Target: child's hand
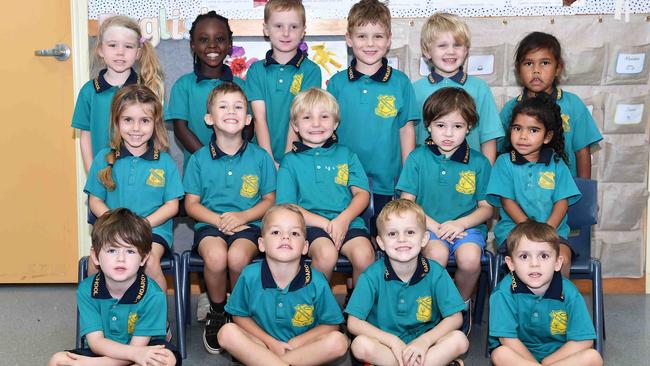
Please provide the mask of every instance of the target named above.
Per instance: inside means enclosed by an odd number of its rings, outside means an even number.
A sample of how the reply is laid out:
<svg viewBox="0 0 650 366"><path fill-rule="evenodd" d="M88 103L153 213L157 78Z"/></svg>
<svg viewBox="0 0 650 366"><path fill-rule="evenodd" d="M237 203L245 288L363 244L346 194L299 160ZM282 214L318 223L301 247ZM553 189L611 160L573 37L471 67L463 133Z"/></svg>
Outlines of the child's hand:
<svg viewBox="0 0 650 366"><path fill-rule="evenodd" d="M170 360L168 360L168 354L165 349L163 345L156 345L154 346L150 346L140 347L141 349L138 353L136 360L134 360L136 364L145 366L154 365L161 365L168 364Z"/></svg>
<svg viewBox="0 0 650 366"><path fill-rule="evenodd" d="M340 216L338 216L331 220L328 225L326 230L332 239L334 243L337 250L341 248L344 238L347 233L350 222Z"/></svg>
<svg viewBox="0 0 650 366"><path fill-rule="evenodd" d="M437 234L440 240L445 240L452 241L457 238L462 237L460 235L465 232L466 228L457 220L453 220L442 223L439 228Z"/></svg>
<svg viewBox="0 0 650 366"><path fill-rule="evenodd" d="M219 230L225 233L226 231L231 232L236 228L245 224L246 222L243 216L245 216L240 212L226 212L221 215L220 226L217 226Z"/></svg>
<svg viewBox="0 0 650 366"><path fill-rule="evenodd" d="M66 360L62 360L56 363L56 366L83 366L85 361L87 357L81 356L71 352L66 352L67 359Z"/></svg>
<svg viewBox="0 0 650 366"><path fill-rule="evenodd" d="M293 348L291 345L285 342L277 341L278 340L273 340L268 346L269 350L275 354L279 356L283 355L288 351L292 350Z"/></svg>
<svg viewBox="0 0 650 366"><path fill-rule="evenodd" d="M409 343L403 351L403 361L405 366L420 366L424 365L425 361L426 352L428 351L428 346L421 341L417 338L410 343Z"/></svg>
<svg viewBox="0 0 650 366"><path fill-rule="evenodd" d="M244 230L250 228L250 226L246 225L242 225L235 228L230 232L226 233L228 235L233 235L233 234Z"/></svg>
<svg viewBox="0 0 650 366"><path fill-rule="evenodd" d="M404 366L403 358L403 354L404 350L406 347L406 345L399 337L395 336L392 342L388 345L397 361L399 366Z"/></svg>

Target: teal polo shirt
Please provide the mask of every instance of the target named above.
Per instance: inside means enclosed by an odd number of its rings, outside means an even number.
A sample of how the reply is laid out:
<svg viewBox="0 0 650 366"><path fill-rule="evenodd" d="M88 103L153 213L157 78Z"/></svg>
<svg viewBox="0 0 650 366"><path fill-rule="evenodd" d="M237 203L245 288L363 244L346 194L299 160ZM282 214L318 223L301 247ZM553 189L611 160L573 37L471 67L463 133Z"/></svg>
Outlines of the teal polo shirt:
<svg viewBox="0 0 650 366"><path fill-rule="evenodd" d="M565 149L569 161L568 164L572 177L577 177L577 169L575 153L576 152L586 147L598 144L603 138L590 112L580 98L576 95L556 87L551 94L560 107L562 115L564 135ZM501 119L504 129L508 130L512 117L512 112L516 104L527 98L528 91L524 88L523 93L517 97L512 99L506 103L501 112ZM507 148L504 140L499 143L501 152Z"/></svg>
<svg viewBox="0 0 650 366"><path fill-rule="evenodd" d="M98 179L98 173L107 166L105 156L112 151L108 147L101 151L93 160L84 189L84 192L100 199L111 209L122 207L128 208L140 216L146 217L156 211L165 203L171 200L182 198L184 194L182 182L176 165L170 155L151 146L142 156L137 157L132 155L122 143L116 154L116 159L112 171L112 177L117 186L113 191L109 191ZM162 224L152 228L152 232L159 235L165 239L171 249L173 241L173 222L171 218Z"/></svg>
<svg viewBox="0 0 650 366"><path fill-rule="evenodd" d="M244 268L226 304L225 310L233 316L252 318L256 324L275 339L285 343L319 325L338 325L344 321L341 311L331 291L325 276L301 260L299 271L288 286L284 288L278 288L267 262L263 260L249 265Z"/></svg>
<svg viewBox="0 0 650 366"><path fill-rule="evenodd" d="M263 196L276 190L276 172L274 163L266 151L254 144L249 144L245 139L238 152L233 155L229 155L220 150L216 142L216 137L214 133L208 144L194 153L189 160L186 169L183 180L186 193L200 196L201 204L212 211L219 214L226 212L240 212L252 208L260 202ZM193 229L197 230L209 224L202 222L197 222ZM249 223L260 227L260 219Z"/></svg>
<svg viewBox="0 0 650 366"><path fill-rule="evenodd" d="M102 69L96 78L85 83L79 93L73 114L71 127L90 132L93 156L95 156L103 149L109 147L110 137L109 133L111 105L113 97L117 91L122 86L113 86L106 81L105 76L107 69ZM132 68L129 76L123 85L140 84L142 79Z"/></svg>
<svg viewBox="0 0 650 366"><path fill-rule="evenodd" d="M166 296L157 284L140 269L134 282L126 291L120 300L113 298L109 292L104 275L101 271L79 283L77 291L77 303L79 314L79 333L81 337L93 332L102 331L105 338L123 344L129 344L133 336L150 337L163 340L166 334L167 312Z"/></svg>
<svg viewBox="0 0 650 366"><path fill-rule="evenodd" d="M497 246L501 246L510 232L516 225L503 208L500 200L501 196L515 201L529 218L539 222L546 222L552 211L554 205L558 200L567 199L570 206L579 200L581 195L564 161L556 155L551 148L542 148L538 162L530 162L514 150L510 153L499 156L493 168L487 190L487 200L491 205L499 208L501 218L494 228ZM570 231L565 215L557 229L558 235L566 239Z"/></svg>
<svg viewBox="0 0 650 366"><path fill-rule="evenodd" d="M468 148L467 140L463 142L450 158L441 153L432 140L428 139L425 146L418 147L410 154L406 161L399 180L396 189L416 196L416 201L425 211L428 216L441 223L467 216L478 208L478 201L486 200L486 192L491 170L490 162L483 154L476 150ZM484 223L473 228L479 229L486 237L488 229Z"/></svg>
<svg viewBox="0 0 650 366"><path fill-rule="evenodd" d="M538 362L556 351L568 341L574 341L595 340L596 336L592 321L582 296L570 280L563 278L559 271L554 274L547 292L542 296L536 295L514 274L509 274L500 282L490 298L489 337L489 346L491 350L501 345L498 338L517 338L525 345Z"/></svg>
<svg viewBox="0 0 650 366"><path fill-rule="evenodd" d="M233 82L246 91L244 81L236 77L234 77L230 68L224 63L222 77L215 79L209 78L200 73L198 64L195 64L193 72L181 76L174 84L171 90L169 101L166 105L164 115L165 121L170 122L175 119L187 121L189 129L195 134L198 139L204 146L208 144L213 133L213 129L205 123L204 117L207 113L207 99L211 91L218 86L225 82ZM185 167L191 154L184 149L184 165Z"/></svg>
<svg viewBox="0 0 650 366"><path fill-rule="evenodd" d="M488 84L482 79L468 75L461 68L456 74L450 77L444 77L433 71L426 78L422 78L413 83L419 111L422 115L425 101L432 94L438 90L443 88L450 87L460 88L464 90L473 98L479 118L478 123L475 127L471 129L467 137L467 141L472 149L480 151L481 144L487 141L500 138L505 135L494 98L491 90ZM423 145L425 141L430 135L424 123L421 123L416 130L416 141L418 145Z"/></svg>
<svg viewBox="0 0 650 366"><path fill-rule="evenodd" d="M357 156L349 149L336 143L335 138L331 138L322 147L311 148L300 142L295 142L292 150L283 159L278 172L278 181L276 203L294 203L311 212L331 220L335 218L350 205L352 198L351 186L354 186L369 192L368 179ZM350 224L349 228L366 229L362 218L356 217Z"/></svg>
<svg viewBox="0 0 650 366"><path fill-rule="evenodd" d="M465 309L466 305L446 270L436 262L419 255L416 261L416 270L408 283L402 281L395 273L387 256L371 265L361 274L346 308L345 312L352 316L365 321L382 330L397 336L407 344L434 327L443 319Z"/></svg>
<svg viewBox="0 0 650 366"><path fill-rule="evenodd" d="M314 62L308 59L306 54L299 50L295 56L286 64L280 64L272 58L272 50L268 50L264 59L256 62L251 65L246 75L247 94L250 101L260 100L265 101L266 117L274 159L279 162L284 157L289 125L291 104L296 94L313 87L320 88L322 84L321 70Z"/></svg>
<svg viewBox="0 0 650 366"><path fill-rule="evenodd" d="M340 108L340 123L336 132L340 143L350 148L359 158L367 174L372 180L374 194L393 195L395 184L399 176L401 164L400 130L407 122L412 121L417 124L420 118L413 88L407 76L400 71L389 66L385 57L380 68L374 75L365 75L355 70L356 60L353 60L349 68L336 74L329 80L327 89L338 101Z"/></svg>

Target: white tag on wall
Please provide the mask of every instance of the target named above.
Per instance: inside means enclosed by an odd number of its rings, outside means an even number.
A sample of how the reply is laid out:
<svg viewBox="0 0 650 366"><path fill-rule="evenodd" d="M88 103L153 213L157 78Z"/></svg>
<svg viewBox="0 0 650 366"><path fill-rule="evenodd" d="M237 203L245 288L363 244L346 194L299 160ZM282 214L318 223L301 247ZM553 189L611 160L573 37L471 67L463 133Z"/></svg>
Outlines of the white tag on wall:
<svg viewBox="0 0 650 366"><path fill-rule="evenodd" d="M494 73L494 62L495 58L494 55L470 55L468 59L468 75L488 75Z"/></svg>
<svg viewBox="0 0 650 366"><path fill-rule="evenodd" d="M401 70L399 63L399 57L395 56L393 57L388 57L387 59L389 67L390 66L398 70Z"/></svg>
<svg viewBox="0 0 650 366"><path fill-rule="evenodd" d="M616 73L621 74L638 74L643 72L644 66L645 57L645 53L627 54L629 53L620 53L617 58L616 69Z"/></svg>
<svg viewBox="0 0 650 366"><path fill-rule="evenodd" d="M593 116L593 112L594 106L592 105L588 105L586 106L590 114Z"/></svg>
<svg viewBox="0 0 650 366"><path fill-rule="evenodd" d="M430 70L429 66L427 63L426 59L423 57L420 58L419 71L420 75L425 76L429 75L431 71Z"/></svg>
<svg viewBox="0 0 650 366"><path fill-rule="evenodd" d="M621 125L628 125L641 123L643 115L644 108L644 104L618 104L616 108L615 118L614 123Z"/></svg>

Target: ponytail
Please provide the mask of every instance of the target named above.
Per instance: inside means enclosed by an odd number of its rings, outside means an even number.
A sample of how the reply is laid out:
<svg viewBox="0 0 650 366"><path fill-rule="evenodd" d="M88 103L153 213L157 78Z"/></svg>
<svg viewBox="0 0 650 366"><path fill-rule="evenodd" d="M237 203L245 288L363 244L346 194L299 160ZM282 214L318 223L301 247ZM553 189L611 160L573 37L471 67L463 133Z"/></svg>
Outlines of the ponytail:
<svg viewBox="0 0 650 366"><path fill-rule="evenodd" d="M149 40L144 40L141 45L142 49L141 56L139 62L139 69L143 84L153 91L160 101L164 100L164 91L163 70L154 48Z"/></svg>
<svg viewBox="0 0 650 366"><path fill-rule="evenodd" d="M113 179L112 172L113 166L116 160L116 150L117 149L113 148L106 154L105 158L108 165L104 168L98 172L98 178L101 183L105 186L108 191L112 191L116 188L116 184Z"/></svg>

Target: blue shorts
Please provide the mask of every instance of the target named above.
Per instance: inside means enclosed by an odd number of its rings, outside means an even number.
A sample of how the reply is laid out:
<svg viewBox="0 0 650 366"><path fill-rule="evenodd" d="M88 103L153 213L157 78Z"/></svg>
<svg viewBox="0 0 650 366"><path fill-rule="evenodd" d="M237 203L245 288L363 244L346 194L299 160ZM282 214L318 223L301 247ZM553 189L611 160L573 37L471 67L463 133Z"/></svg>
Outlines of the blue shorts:
<svg viewBox="0 0 650 366"><path fill-rule="evenodd" d="M174 345L168 342L163 339L152 339L147 346L162 345L173 353L176 360L176 366L182 366L182 358ZM96 354L89 348L76 348L78 349L68 350L68 352L83 356L90 357L104 357Z"/></svg>
<svg viewBox="0 0 650 366"><path fill-rule="evenodd" d="M243 230L230 235L225 234L215 227L210 225L205 225L195 232L194 237L194 241L192 249L193 251L198 252L198 246L202 239L209 237L215 237L222 238L229 247L236 239L246 239L252 242L257 248L258 244L258 239L261 235L261 231L260 228L254 225L249 225L249 227Z"/></svg>
<svg viewBox="0 0 650 366"><path fill-rule="evenodd" d="M311 244L313 240L323 237L333 241L329 234L322 229L317 227L307 227L307 241ZM369 233L364 229L352 228L354 229L349 229L344 238L341 248L349 241L357 237L364 237L370 241Z"/></svg>
<svg viewBox="0 0 650 366"><path fill-rule="evenodd" d="M486 244L484 236L482 232L477 229L472 228L466 230L467 235L465 237L456 239L452 242L447 240L440 240L437 235L433 232L429 230L429 240L438 240L447 245L449 249L450 257L453 257L455 252L457 248L466 243L473 243L479 246L482 251L485 250Z"/></svg>

